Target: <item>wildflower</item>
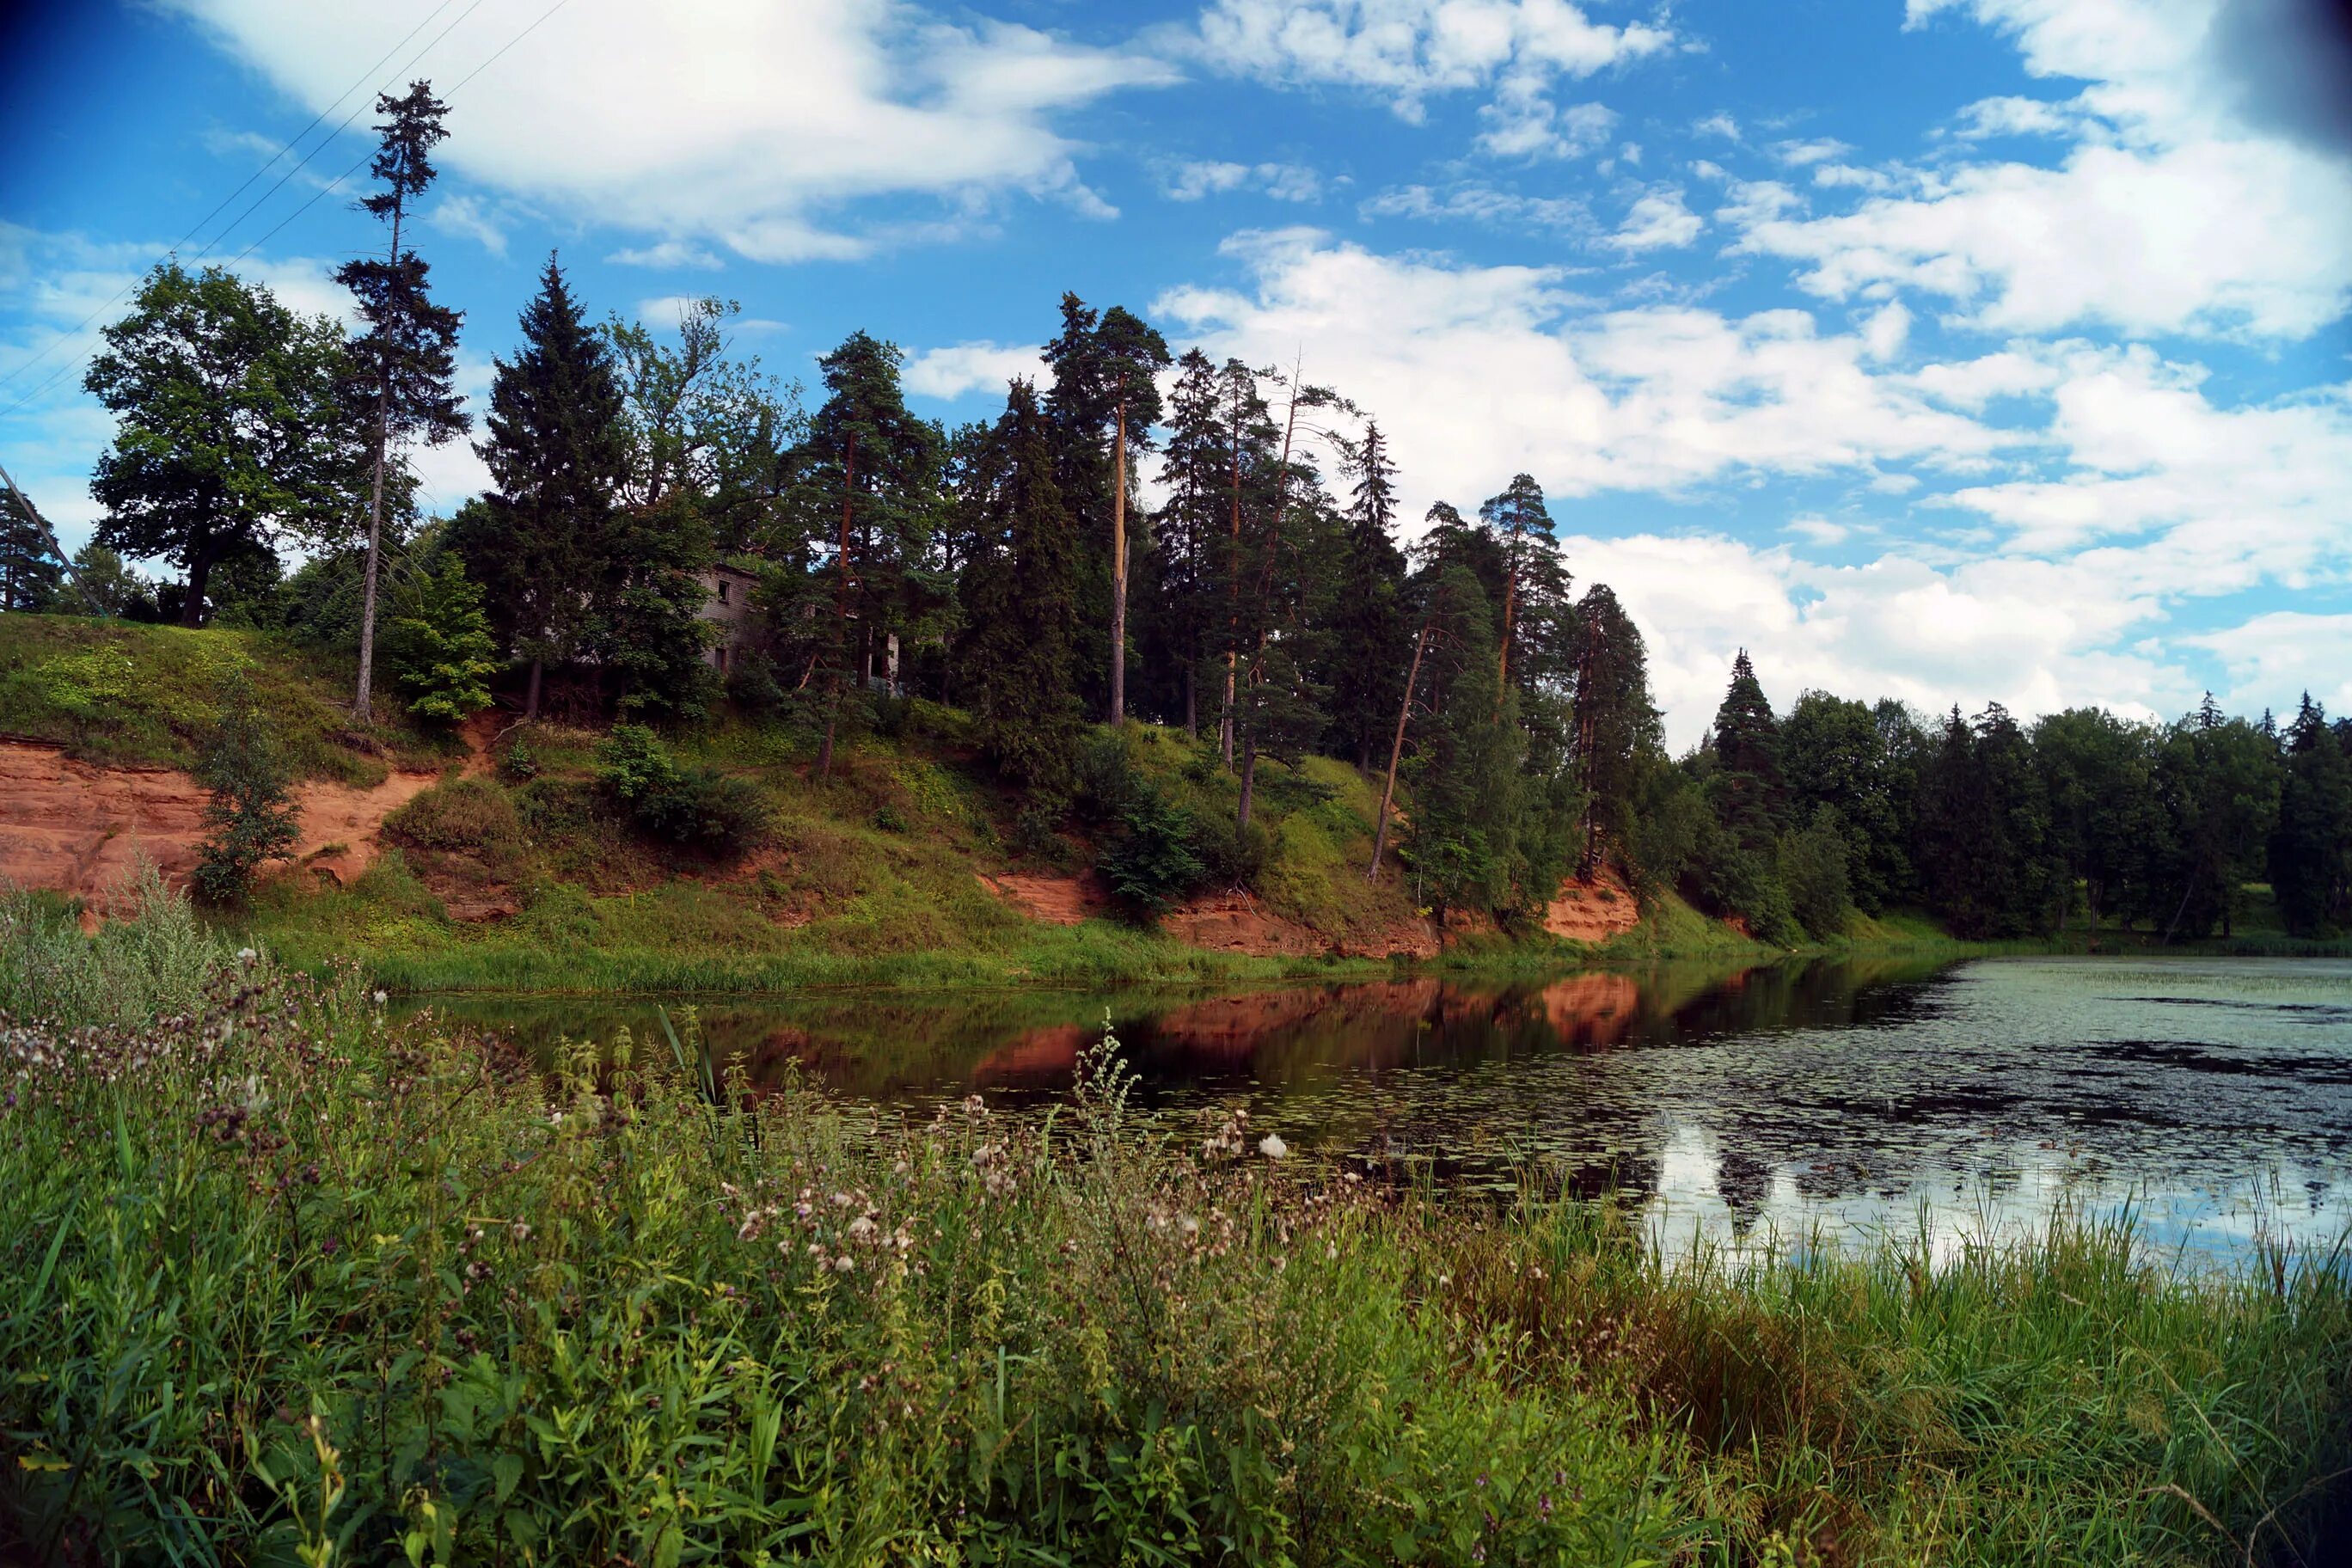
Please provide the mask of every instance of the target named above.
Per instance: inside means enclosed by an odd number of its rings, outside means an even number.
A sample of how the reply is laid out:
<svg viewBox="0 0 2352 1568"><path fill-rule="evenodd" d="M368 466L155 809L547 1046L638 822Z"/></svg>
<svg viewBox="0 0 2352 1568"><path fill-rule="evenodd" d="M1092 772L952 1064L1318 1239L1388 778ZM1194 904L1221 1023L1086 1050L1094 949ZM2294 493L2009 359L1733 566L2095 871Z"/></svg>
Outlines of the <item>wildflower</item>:
<svg viewBox="0 0 2352 1568"><path fill-rule="evenodd" d="M254 948L249 946L239 949L236 956L239 963L248 964L256 961L258 955Z"/></svg>
<svg viewBox="0 0 2352 1568"><path fill-rule="evenodd" d="M520 1244L527 1241L532 1233L532 1228L528 1223L519 1220L510 1226L509 1234L514 1243Z"/></svg>
<svg viewBox="0 0 2352 1568"><path fill-rule="evenodd" d="M854 1271L856 1265L853 1258L845 1253L835 1258L833 1266L835 1272L845 1274Z"/></svg>
<svg viewBox="0 0 2352 1568"><path fill-rule="evenodd" d="M382 989L377 989L373 994L373 999L375 1005L382 1008L386 1003L388 998L387 992Z"/></svg>
<svg viewBox="0 0 2352 1568"><path fill-rule="evenodd" d="M1258 1144L1260 1152L1270 1160L1279 1160L1285 1157L1288 1152L1286 1144L1277 1134L1268 1133Z"/></svg>

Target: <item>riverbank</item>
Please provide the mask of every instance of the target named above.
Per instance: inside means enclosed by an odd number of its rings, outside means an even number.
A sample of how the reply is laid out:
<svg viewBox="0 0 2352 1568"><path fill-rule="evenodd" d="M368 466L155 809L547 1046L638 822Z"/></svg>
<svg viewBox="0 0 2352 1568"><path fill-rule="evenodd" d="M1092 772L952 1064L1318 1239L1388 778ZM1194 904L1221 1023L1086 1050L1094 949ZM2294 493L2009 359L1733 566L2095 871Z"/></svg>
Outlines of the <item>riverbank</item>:
<svg viewBox="0 0 2352 1568"><path fill-rule="evenodd" d="M1274 1127L1218 1124L1172 1146L1135 1134L1112 1056L1049 1129L953 1107L933 1123L877 1129L797 1087L747 1101L711 1084L693 1037L638 1038L612 1077L577 1058L549 1077L424 1026L395 1027L352 972L328 985L226 951L174 902L87 939L26 900L0 917L0 993L15 1097L0 1112L0 1296L17 1305L0 1325L0 1513L18 1552L157 1558L200 1542L228 1557L337 1546L336 1555L659 1562L813 1553L830 1560L1110 1561L1134 1547L1261 1562L2291 1562L2314 1547L2352 1412L2352 1275L2342 1254L2222 1278L2175 1275L2117 1229L2060 1224L2033 1246L1937 1264L1893 1249L1750 1266L1661 1263L1610 1205L1532 1203L1482 1211L1294 1169Z"/></svg>

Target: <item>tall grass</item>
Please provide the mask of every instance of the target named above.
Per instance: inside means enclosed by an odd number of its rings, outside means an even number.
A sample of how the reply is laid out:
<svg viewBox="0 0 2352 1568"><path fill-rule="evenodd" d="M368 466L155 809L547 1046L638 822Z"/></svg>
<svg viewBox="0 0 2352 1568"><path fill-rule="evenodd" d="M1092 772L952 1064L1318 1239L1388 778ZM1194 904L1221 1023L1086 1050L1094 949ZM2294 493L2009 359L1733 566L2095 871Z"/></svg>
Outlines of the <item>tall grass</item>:
<svg viewBox="0 0 2352 1568"><path fill-rule="evenodd" d="M1935 1268L1906 1253L1669 1266L1606 1204L1469 1209L1300 1167L1235 1115L1180 1138L1139 1128L1108 1046L1051 1118L1013 1121L974 1101L902 1126L793 1087L761 1097L716 1079L688 1014L654 1037L580 1047L550 1076L428 1021L395 1027L350 971L320 982L214 945L163 899L94 945L28 902L0 921L7 1097L0 1105L0 1548L66 1562L760 1563L2088 1563L2294 1561L2352 1410L2352 1283L2340 1257L2225 1280L2173 1276L2139 1259L2127 1232L2063 1225L2037 1246Z"/></svg>

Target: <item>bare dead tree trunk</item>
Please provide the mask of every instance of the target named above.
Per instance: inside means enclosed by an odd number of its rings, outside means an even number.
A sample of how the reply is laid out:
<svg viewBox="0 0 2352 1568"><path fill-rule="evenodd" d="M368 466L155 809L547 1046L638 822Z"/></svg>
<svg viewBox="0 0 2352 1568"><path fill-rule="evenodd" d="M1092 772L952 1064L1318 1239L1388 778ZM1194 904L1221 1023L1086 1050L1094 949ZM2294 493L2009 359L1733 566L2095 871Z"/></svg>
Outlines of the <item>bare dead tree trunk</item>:
<svg viewBox="0 0 2352 1568"><path fill-rule="evenodd" d="M1111 657L1109 721L1115 729L1123 722L1126 663L1126 630L1128 584L1128 552L1126 531L1126 469L1125 399L1118 403L1114 458L1114 483L1113 592L1110 626Z"/></svg>
<svg viewBox="0 0 2352 1568"><path fill-rule="evenodd" d="M850 582L850 544L854 500L855 430L848 433L845 447L844 502L838 541L838 574L835 602L835 638L839 656L834 670L832 693L825 727L816 763L816 775L820 783L828 777L833 760L845 673L841 665L850 658L846 625Z"/></svg>
<svg viewBox="0 0 2352 1568"><path fill-rule="evenodd" d="M1376 881L1384 847L1406 727L1419 668L1430 632L1431 620L1426 616L1417 636L1392 742L1384 789L1377 816L1375 842L1367 874L1368 883Z"/></svg>

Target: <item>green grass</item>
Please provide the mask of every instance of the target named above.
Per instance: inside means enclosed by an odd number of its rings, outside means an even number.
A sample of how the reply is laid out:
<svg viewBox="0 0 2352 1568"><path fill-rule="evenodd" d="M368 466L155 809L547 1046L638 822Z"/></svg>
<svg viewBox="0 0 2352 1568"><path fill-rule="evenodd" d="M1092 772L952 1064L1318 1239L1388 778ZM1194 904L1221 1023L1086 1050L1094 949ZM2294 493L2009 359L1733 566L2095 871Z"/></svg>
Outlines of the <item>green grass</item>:
<svg viewBox="0 0 2352 1568"><path fill-rule="evenodd" d="M0 616L0 710L9 735L58 743L75 757L99 764L193 768L214 718L214 689L222 668L236 662L247 666L273 728L298 774L371 786L386 776L386 757L406 763L437 756L432 742L394 722L362 735L350 729L348 675L254 632L216 629L196 630L79 617L11 614Z"/></svg>
<svg viewBox="0 0 2352 1568"><path fill-rule="evenodd" d="M1465 1208L1256 1154L1256 1126L1159 1136L1127 1116L1114 1058L1048 1122L957 1106L930 1123L885 1124L794 1087L757 1100L714 1082L694 1027L573 1051L551 1076L423 1026L394 1028L349 972L324 984L225 951L178 904L163 900L91 942L28 900L0 907L0 1012L12 1097L0 1104L0 1555L78 1562L1004 1563L1988 1564L2293 1562L2315 1549L2328 1473L2346 1464L2352 1388L2352 1279L2342 1254L2229 1278L2185 1278L2141 1256L2126 1228L2062 1222L2036 1245L1934 1264L1899 1249L1668 1267L1605 1202Z"/></svg>

